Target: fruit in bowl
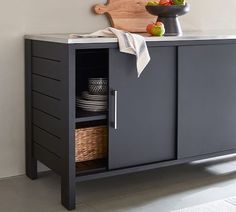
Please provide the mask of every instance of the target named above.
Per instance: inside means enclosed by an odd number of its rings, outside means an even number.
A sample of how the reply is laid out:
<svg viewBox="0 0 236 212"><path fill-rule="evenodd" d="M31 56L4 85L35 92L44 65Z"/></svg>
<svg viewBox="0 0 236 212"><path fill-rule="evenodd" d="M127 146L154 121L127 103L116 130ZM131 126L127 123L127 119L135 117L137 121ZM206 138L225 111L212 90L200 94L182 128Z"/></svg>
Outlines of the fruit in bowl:
<svg viewBox="0 0 236 212"><path fill-rule="evenodd" d="M159 1L148 1L147 4L147 6L155 6L159 5Z"/></svg>
<svg viewBox="0 0 236 212"><path fill-rule="evenodd" d="M172 1L170 0L160 0L159 5L162 6L168 6L172 5Z"/></svg>
<svg viewBox="0 0 236 212"><path fill-rule="evenodd" d="M178 19L178 17L186 14L190 11L190 5L185 1L187 0L160 0L158 4L158 5L147 6L147 4L145 8L151 15L153 15L157 16L157 22L161 22L164 24L165 28L165 36L174 36L183 35L180 23Z"/></svg>
<svg viewBox="0 0 236 212"><path fill-rule="evenodd" d="M174 6L175 5L185 5L186 3L186 1L184 0L172 0Z"/></svg>
<svg viewBox="0 0 236 212"><path fill-rule="evenodd" d="M146 29L148 33L152 35L153 36L163 36L165 33L165 28L163 23L161 22L157 22L155 23L149 24Z"/></svg>
<svg viewBox="0 0 236 212"><path fill-rule="evenodd" d="M176 5L178 6L187 4L186 3L186 1L184 0L150 0L152 1L148 1L146 5L147 6L167 6Z"/></svg>

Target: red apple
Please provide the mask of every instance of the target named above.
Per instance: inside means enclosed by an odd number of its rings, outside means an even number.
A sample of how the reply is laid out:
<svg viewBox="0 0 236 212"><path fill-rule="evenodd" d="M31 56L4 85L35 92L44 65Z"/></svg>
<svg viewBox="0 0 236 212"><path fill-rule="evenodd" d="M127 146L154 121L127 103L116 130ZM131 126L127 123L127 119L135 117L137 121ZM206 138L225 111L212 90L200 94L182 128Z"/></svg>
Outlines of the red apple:
<svg viewBox="0 0 236 212"><path fill-rule="evenodd" d="M163 36L165 32L165 28L163 23L161 22L157 22L154 24L155 23L149 24L146 28L147 32L152 35L155 36Z"/></svg>
<svg viewBox="0 0 236 212"><path fill-rule="evenodd" d="M160 0L159 5L165 6L169 6L172 5L171 0Z"/></svg>
<svg viewBox="0 0 236 212"><path fill-rule="evenodd" d="M146 28L146 30L150 35L151 33L151 31L154 26L155 26L153 22L152 24L148 24Z"/></svg>

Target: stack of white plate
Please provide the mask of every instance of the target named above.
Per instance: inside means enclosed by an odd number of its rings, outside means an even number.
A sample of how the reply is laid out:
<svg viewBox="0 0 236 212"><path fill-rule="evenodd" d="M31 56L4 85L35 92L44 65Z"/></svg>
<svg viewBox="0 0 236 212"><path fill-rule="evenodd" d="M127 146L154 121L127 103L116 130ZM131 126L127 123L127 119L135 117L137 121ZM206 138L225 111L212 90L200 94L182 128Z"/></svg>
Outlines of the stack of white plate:
<svg viewBox="0 0 236 212"><path fill-rule="evenodd" d="M107 95L96 95L90 94L86 91L84 91L83 93L82 91L82 96L76 98L76 106L86 111L95 112L100 112L107 111Z"/></svg>
<svg viewBox="0 0 236 212"><path fill-rule="evenodd" d="M93 100L96 101L105 101L106 103L107 99L107 95L99 95L89 94L89 92L88 91L84 91L83 93L82 91L82 98L93 101Z"/></svg>

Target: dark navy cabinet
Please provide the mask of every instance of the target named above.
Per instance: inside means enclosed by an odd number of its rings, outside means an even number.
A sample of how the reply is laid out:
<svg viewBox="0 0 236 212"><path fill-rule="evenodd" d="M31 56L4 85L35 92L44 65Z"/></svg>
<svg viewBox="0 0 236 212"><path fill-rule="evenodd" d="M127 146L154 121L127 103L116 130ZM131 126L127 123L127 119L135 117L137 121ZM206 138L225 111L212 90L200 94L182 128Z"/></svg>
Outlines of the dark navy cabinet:
<svg viewBox="0 0 236 212"><path fill-rule="evenodd" d="M178 105L178 157L181 158L189 157L222 151L236 148L236 63L236 44L228 44L226 45L211 45L187 46L179 47L178 53L179 63L178 67L179 71L179 78L178 83L179 87L178 94L179 98Z"/></svg>
<svg viewBox="0 0 236 212"><path fill-rule="evenodd" d="M151 58L152 58L150 63L143 72L139 79L137 78L136 63L135 57L124 53L120 53L118 49L111 49L109 53L110 94L111 92L109 116L110 120L109 135L109 168L112 169L157 162L167 160L172 160L176 158L176 92L177 73L176 64L176 47L153 47L149 49Z"/></svg>
<svg viewBox="0 0 236 212"><path fill-rule="evenodd" d="M121 53L116 42L100 43L61 43L26 39L25 45L26 119L26 173L29 178L37 179L37 161L42 162L61 177L61 202L68 209L74 209L76 201L76 182L153 169L160 167L189 162L197 159L201 159L228 154L236 152L236 40L184 40L152 42L147 42L151 58L150 62L138 79L137 74L135 56ZM99 124L106 125L108 130L108 147L107 156L101 160L81 164L75 162L75 129L80 127L93 126ZM76 109L76 97L86 90L89 77L107 77L109 82L109 89L108 93L109 105L107 113L91 113Z"/></svg>

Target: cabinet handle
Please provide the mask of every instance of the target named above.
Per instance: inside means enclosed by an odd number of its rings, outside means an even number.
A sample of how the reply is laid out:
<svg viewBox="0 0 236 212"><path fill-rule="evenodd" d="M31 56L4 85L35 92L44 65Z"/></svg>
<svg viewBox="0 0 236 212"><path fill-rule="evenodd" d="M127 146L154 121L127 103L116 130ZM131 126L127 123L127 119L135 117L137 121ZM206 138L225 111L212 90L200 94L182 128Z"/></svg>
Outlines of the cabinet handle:
<svg viewBox="0 0 236 212"><path fill-rule="evenodd" d="M114 90L114 129L117 130L118 129L117 122L117 111L118 97L118 91L116 90Z"/></svg>

